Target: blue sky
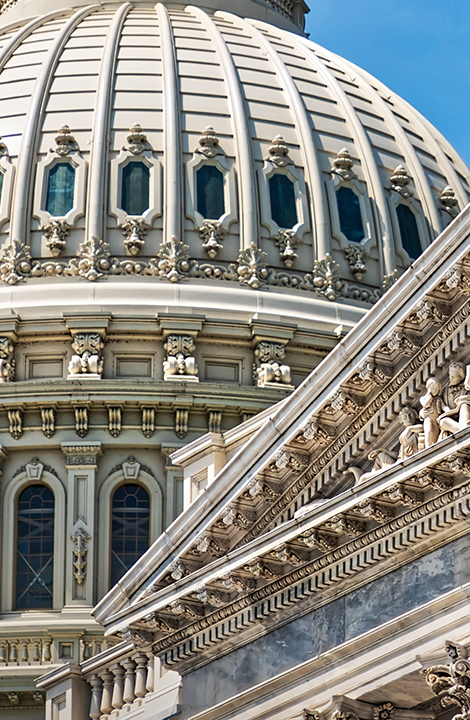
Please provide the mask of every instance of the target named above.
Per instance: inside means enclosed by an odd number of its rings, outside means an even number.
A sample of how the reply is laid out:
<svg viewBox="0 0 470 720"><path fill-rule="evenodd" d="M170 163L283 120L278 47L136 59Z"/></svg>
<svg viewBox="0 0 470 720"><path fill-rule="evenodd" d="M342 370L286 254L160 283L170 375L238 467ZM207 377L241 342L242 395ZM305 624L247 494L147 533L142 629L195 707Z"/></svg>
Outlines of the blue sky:
<svg viewBox="0 0 470 720"><path fill-rule="evenodd" d="M379 0L306 0L312 9L307 18L307 30L312 40L337 53L367 70L412 104L441 131L470 166L470 0L464 0Z"/></svg>

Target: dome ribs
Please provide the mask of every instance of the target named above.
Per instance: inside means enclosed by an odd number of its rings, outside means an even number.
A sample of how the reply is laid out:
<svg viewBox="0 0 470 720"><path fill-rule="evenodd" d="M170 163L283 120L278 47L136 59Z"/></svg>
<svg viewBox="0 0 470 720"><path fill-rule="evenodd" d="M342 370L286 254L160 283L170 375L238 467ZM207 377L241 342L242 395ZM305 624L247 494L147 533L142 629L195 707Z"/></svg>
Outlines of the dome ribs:
<svg viewBox="0 0 470 720"><path fill-rule="evenodd" d="M178 88L179 84L172 27L167 9L161 2L155 6L160 26L161 40L163 87L164 139L164 233L163 242L168 242L173 236L181 240L181 213L182 191L181 153L180 144L180 116Z"/></svg>
<svg viewBox="0 0 470 720"><path fill-rule="evenodd" d="M61 53L70 36L82 19L97 9L99 5L90 5L74 13L64 24L47 52L39 73L31 100L31 104L28 116L28 120L21 143L21 147L18 159L15 193L12 212L11 235L10 239L25 243L27 230L30 217L30 206L33 180L34 176L33 167L38 139L39 126L49 89L52 82L53 74Z"/></svg>
<svg viewBox="0 0 470 720"><path fill-rule="evenodd" d="M222 35L215 23L202 9L192 6L188 6L187 10L191 12L199 19L211 38L219 55L221 65L226 81L228 92L228 101L234 126L234 133L235 155L237 160L238 170L237 174L240 206L240 249L250 248L252 243L258 244L259 228L257 205L257 197L255 177L255 167L251 143L251 135L239 78L232 56Z"/></svg>
<svg viewBox="0 0 470 720"><path fill-rule="evenodd" d="M374 105L379 107L380 111L383 115L388 127L394 132L397 144L401 147L404 157L415 183L431 228L435 231L433 236L428 238L431 242L442 229L442 224L430 186L423 167L416 157L416 151L399 121L378 92L372 91L370 84L357 72L354 78L361 90L371 98ZM337 65L346 72L349 68L339 58L335 58Z"/></svg>
<svg viewBox="0 0 470 720"><path fill-rule="evenodd" d="M321 171L317 148L315 144L315 135L311 128L302 98L280 55L270 42L255 25L253 21L249 20L244 22L248 30L265 51L274 65L293 116L299 139L299 144L308 186L311 194L310 210L314 225L314 239L316 243L316 253L318 258L323 258L329 251L329 232L326 214L327 204L324 187L321 177Z"/></svg>
<svg viewBox="0 0 470 720"><path fill-rule="evenodd" d="M99 240L103 240L104 214L108 204L106 195L107 181L107 173L103 173L103 168L107 166L108 160L109 129L111 98L114 85L114 74L119 40L125 19L132 7L130 3L123 3L117 10L112 20L104 46L97 93L90 161L90 174L88 196L88 206L85 239L95 237Z"/></svg>
<svg viewBox="0 0 470 720"><path fill-rule="evenodd" d="M347 119L354 131L358 149L362 156L365 175L369 193L373 198L372 206L376 211L374 215L374 223L378 246L382 240L383 260L379 252L379 259L384 262L383 275L393 274L396 264L391 220L383 186L369 140L356 112L339 82L328 67L307 47L300 41L294 43L315 68L326 84L335 92L335 96Z"/></svg>

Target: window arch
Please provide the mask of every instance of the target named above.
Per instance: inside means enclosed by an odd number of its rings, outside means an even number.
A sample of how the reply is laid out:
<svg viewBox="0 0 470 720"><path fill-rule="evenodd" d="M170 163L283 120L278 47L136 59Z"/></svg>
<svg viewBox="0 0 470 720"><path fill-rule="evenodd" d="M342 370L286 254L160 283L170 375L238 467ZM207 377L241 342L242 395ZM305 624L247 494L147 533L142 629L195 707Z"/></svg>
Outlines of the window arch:
<svg viewBox="0 0 470 720"><path fill-rule="evenodd" d="M224 180L224 174L216 165L204 163L196 171L196 184L197 212L205 219L219 220L225 213Z"/></svg>
<svg viewBox="0 0 470 720"><path fill-rule="evenodd" d="M72 164L67 162L57 162L50 168L47 174L47 184L44 210L53 217L64 217L74 208L75 182L76 169Z"/></svg>
<svg viewBox="0 0 470 720"><path fill-rule="evenodd" d="M111 509L111 585L114 585L143 554L148 549L150 542L150 500L149 493L142 485L135 483L126 483L118 487L113 493Z"/></svg>
<svg viewBox="0 0 470 720"><path fill-rule="evenodd" d="M409 207L403 203L399 203L396 208L397 215L400 232L402 246L412 260L416 260L422 251L422 247L415 213Z"/></svg>
<svg viewBox="0 0 470 720"><path fill-rule="evenodd" d="M15 605L16 609L48 609L53 607L54 543L54 518L55 504L53 492L45 485L35 484L25 488L18 497L17 506L16 537L16 584Z"/></svg>
<svg viewBox="0 0 470 720"><path fill-rule="evenodd" d="M275 172L268 178L271 213L271 217L280 228L287 229L292 229L298 224L298 218L296 198L294 182L289 178L287 174Z"/></svg>
<svg viewBox="0 0 470 720"><path fill-rule="evenodd" d="M150 200L150 168L143 161L137 160L132 160L122 167L122 174L121 197L120 207L127 215L134 216L143 216L149 208Z"/></svg>
<svg viewBox="0 0 470 720"><path fill-rule="evenodd" d="M348 241L360 243L365 237L365 235L359 196L355 193L353 189L342 184L336 191L336 197L340 227L341 231Z"/></svg>

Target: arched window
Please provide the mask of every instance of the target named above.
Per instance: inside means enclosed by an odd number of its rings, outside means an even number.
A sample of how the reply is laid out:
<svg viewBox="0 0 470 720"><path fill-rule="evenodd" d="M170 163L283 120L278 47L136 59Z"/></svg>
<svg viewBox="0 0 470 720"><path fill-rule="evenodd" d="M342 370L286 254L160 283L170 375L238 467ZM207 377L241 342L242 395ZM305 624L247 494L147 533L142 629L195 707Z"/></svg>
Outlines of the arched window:
<svg viewBox="0 0 470 720"><path fill-rule="evenodd" d="M350 242L361 242L365 236L362 218L359 197L350 187L341 186L336 192L337 204L341 231Z"/></svg>
<svg viewBox="0 0 470 720"><path fill-rule="evenodd" d="M150 169L144 162L138 161L130 161L122 168L121 207L128 215L135 216L142 216L149 208Z"/></svg>
<svg viewBox="0 0 470 720"><path fill-rule="evenodd" d="M410 208L402 203L400 203L396 209L399 225L402 245L410 257L414 260L421 254L422 250L417 223L415 215Z"/></svg>
<svg viewBox="0 0 470 720"><path fill-rule="evenodd" d="M54 495L48 487L43 485L30 485L20 494L17 507L17 547L16 578L16 609L47 609L53 607L53 573L54 551Z"/></svg>
<svg viewBox="0 0 470 720"><path fill-rule="evenodd" d="M287 175L279 173L274 173L269 179L269 188L271 211L271 216L274 221L280 228L291 229L297 224L298 220L294 184Z"/></svg>
<svg viewBox="0 0 470 720"><path fill-rule="evenodd" d="M149 547L150 504L149 495L146 489L137 483L128 483L117 488L112 497L111 550L111 582L113 586Z"/></svg>
<svg viewBox="0 0 470 720"><path fill-rule="evenodd" d="M75 173L75 169L69 162L61 162L55 164L49 171L48 176L45 209L51 216L58 217L64 217L69 211L73 209L74 203Z"/></svg>
<svg viewBox="0 0 470 720"><path fill-rule="evenodd" d="M215 165L203 164L196 172L196 176L197 212L201 214L204 219L212 219L218 220L225 212L224 185L224 178L223 174Z"/></svg>

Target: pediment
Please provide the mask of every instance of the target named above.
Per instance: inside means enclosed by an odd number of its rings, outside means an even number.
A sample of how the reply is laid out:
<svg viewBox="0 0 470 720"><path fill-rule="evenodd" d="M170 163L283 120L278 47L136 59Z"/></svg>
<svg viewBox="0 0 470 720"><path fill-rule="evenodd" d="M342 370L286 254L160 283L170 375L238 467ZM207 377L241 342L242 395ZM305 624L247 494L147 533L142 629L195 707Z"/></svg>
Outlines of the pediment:
<svg viewBox="0 0 470 720"><path fill-rule="evenodd" d="M415 432L415 444L399 442L404 429L398 413L408 407L431 418L434 405L426 405L426 381L434 376L445 386L451 361L470 364L470 207L465 210L440 236L291 396L265 414L265 419L219 473L214 482L184 512L96 608L96 617L110 632L141 631L169 666L183 664L203 649L249 631L263 617L269 618L320 591L328 596L329 588L379 564L399 562L410 547L419 555L423 537L434 535L437 544L463 532L459 524L470 509L470 427L463 425L457 433L441 432L437 441L430 442L425 427Z"/></svg>

